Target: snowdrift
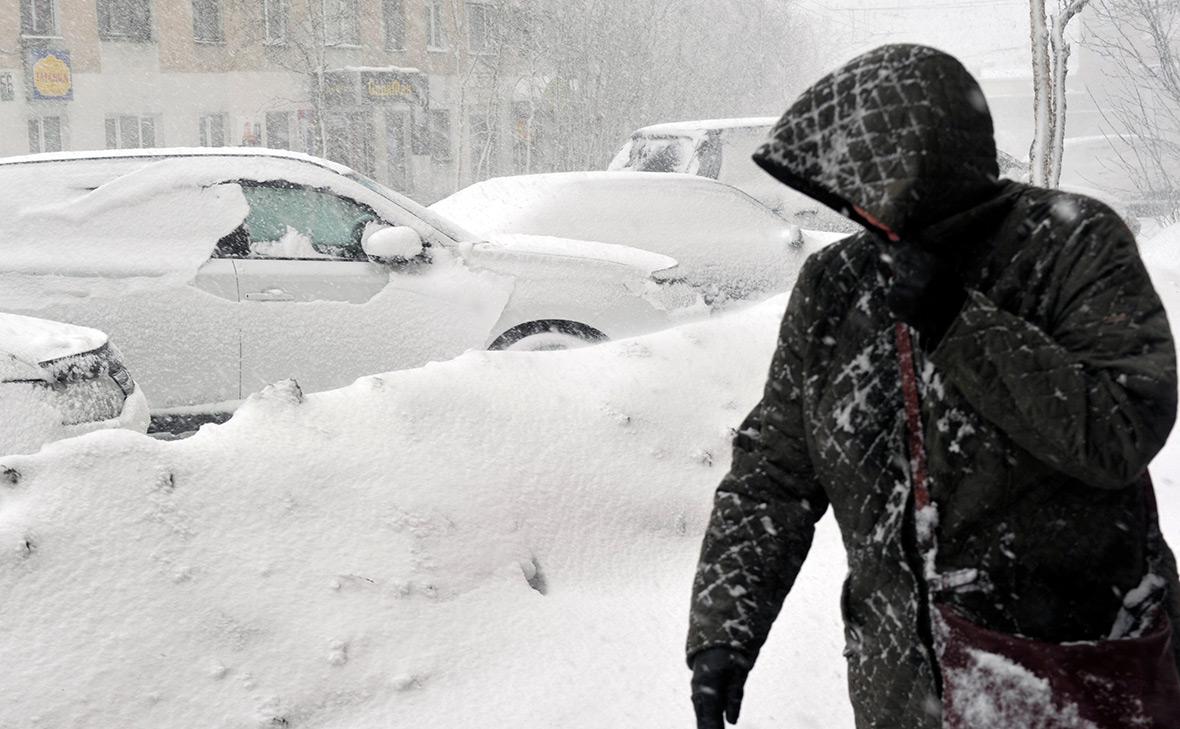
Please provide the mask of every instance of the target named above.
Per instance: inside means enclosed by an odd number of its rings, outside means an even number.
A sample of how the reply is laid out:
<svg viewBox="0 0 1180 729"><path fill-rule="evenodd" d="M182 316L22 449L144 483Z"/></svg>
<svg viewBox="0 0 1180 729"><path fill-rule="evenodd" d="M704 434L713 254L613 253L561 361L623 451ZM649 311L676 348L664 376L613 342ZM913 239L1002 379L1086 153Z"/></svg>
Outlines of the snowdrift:
<svg viewBox="0 0 1180 729"><path fill-rule="evenodd" d="M305 397L288 382L251 398L228 424L205 428L191 439L167 444L125 432L104 432L50 446L37 456L0 458L0 655L7 656L0 726L95 727L684 727L692 723L683 645L691 578L714 487L727 466L730 431L759 397L785 299L780 297L743 313L642 338L575 351L530 354L473 352L443 364L361 379L348 388ZM743 726L826 727L848 725L837 596L845 565L833 527L825 521L812 556L750 687Z"/></svg>
<svg viewBox="0 0 1180 729"><path fill-rule="evenodd" d="M350 387L305 397L289 382L252 397L230 421L179 442L159 442L127 432L103 432L52 445L36 456L0 457L0 654L4 656L0 727L510 727L517 729L692 726L682 651L691 577L715 485L728 466L730 431L759 397L786 297L778 297L746 311L636 339L566 353L468 353L450 362L360 379ZM849 727L837 593L846 566L834 524L825 517L804 568L747 688L742 729ZM1166 537L1180 544L1180 433L1154 465ZM1152 272L1175 321L1180 321L1180 271L1156 264Z"/></svg>

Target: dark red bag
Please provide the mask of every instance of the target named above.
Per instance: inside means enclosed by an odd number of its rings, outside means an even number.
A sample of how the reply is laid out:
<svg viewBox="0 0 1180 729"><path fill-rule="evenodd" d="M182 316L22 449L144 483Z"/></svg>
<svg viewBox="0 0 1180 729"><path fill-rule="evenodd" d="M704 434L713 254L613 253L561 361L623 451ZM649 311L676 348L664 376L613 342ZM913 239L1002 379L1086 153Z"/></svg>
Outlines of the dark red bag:
<svg viewBox="0 0 1180 729"><path fill-rule="evenodd" d="M1167 617L1157 612L1155 625L1142 637L1060 644L1040 641L989 630L969 621L949 605L936 605L935 622L939 645L939 662L943 677L943 725L949 729L985 727L1036 727L1045 729L1095 727L1103 729L1164 728L1180 727L1180 688L1171 641L1171 627Z"/></svg>
<svg viewBox="0 0 1180 729"><path fill-rule="evenodd" d="M1159 599L1149 603L1148 612L1136 618L1139 629L1127 637L1071 643L1052 643L994 631L973 623L951 606L932 599L932 626L943 683L943 726L949 729L1011 728L1020 729L1180 729L1180 680L1173 651L1172 626ZM909 329L900 323L896 331L909 437L915 508L920 511L930 504L916 371ZM1161 540L1150 478L1144 480L1149 511L1149 541ZM919 542L926 555L935 548L935 536L930 529L919 528ZM919 516L918 525L930 523Z"/></svg>

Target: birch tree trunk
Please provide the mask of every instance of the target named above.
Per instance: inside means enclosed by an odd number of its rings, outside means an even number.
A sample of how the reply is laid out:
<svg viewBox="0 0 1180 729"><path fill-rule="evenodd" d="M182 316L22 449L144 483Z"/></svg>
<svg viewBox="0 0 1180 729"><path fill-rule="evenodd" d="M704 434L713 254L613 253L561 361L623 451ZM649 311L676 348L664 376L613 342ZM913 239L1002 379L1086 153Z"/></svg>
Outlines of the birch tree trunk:
<svg viewBox="0 0 1180 729"><path fill-rule="evenodd" d="M1051 17L1046 13L1045 0L1030 0L1030 25L1034 96L1034 134L1030 155L1031 183L1045 187L1056 187L1059 183L1063 161L1067 105L1066 98L1066 83L1070 46L1065 35L1068 24L1088 4L1089 0L1066 0Z"/></svg>
<svg viewBox="0 0 1180 729"><path fill-rule="evenodd" d="M1031 183L1038 186L1046 186L1048 178L1048 168L1047 159L1052 130L1051 99L1053 95L1050 68L1049 40L1046 19L1045 0L1030 0L1030 19L1034 104L1034 132L1030 155Z"/></svg>
<svg viewBox="0 0 1180 729"><path fill-rule="evenodd" d="M1066 97L1066 80L1071 47L1065 35L1066 28L1071 20L1086 6L1089 0L1072 0L1051 20L1050 47L1052 59L1052 99L1050 104L1052 116L1051 125L1052 133L1049 143L1046 185L1054 188L1059 184L1063 162L1067 104Z"/></svg>

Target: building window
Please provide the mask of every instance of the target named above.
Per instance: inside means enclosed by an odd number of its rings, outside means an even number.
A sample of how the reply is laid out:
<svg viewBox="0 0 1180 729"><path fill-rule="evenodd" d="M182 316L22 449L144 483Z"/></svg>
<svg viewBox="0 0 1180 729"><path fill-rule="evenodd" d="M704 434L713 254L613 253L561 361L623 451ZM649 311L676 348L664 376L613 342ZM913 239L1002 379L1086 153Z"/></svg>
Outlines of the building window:
<svg viewBox="0 0 1180 729"><path fill-rule="evenodd" d="M430 122L429 153L434 162L447 162L451 160L451 129L450 114L448 110L437 109L430 111Z"/></svg>
<svg viewBox="0 0 1180 729"><path fill-rule="evenodd" d="M265 118L266 147L276 149L291 149L290 118L290 112L267 112Z"/></svg>
<svg viewBox="0 0 1180 729"><path fill-rule="evenodd" d="M45 116L31 119L28 122L29 153L54 152L63 151L62 119L58 116Z"/></svg>
<svg viewBox="0 0 1180 729"><path fill-rule="evenodd" d="M402 0L383 0L385 49L390 50L405 50L405 19L404 8Z"/></svg>
<svg viewBox="0 0 1180 729"><path fill-rule="evenodd" d="M159 141L156 134L157 123L155 117L144 115L118 115L107 117L105 123L106 143L107 149L123 149L146 148L157 146Z"/></svg>
<svg viewBox="0 0 1180 729"><path fill-rule="evenodd" d="M193 0L192 4L193 12L193 36L195 41L202 43L220 43L224 41L220 4L220 0Z"/></svg>
<svg viewBox="0 0 1180 729"><path fill-rule="evenodd" d="M396 189L405 192L410 186L409 161L412 142L409 138L412 134L407 134L411 128L409 116L406 112L392 110L386 110L384 115L385 125L387 176L391 185Z"/></svg>
<svg viewBox="0 0 1180 729"><path fill-rule="evenodd" d="M323 0L325 35L325 41L327 45L335 45L356 46L360 44L358 0Z"/></svg>
<svg viewBox="0 0 1180 729"><path fill-rule="evenodd" d="M151 19L150 0L97 0L99 36L102 40L111 40L151 41Z"/></svg>
<svg viewBox="0 0 1180 729"><path fill-rule="evenodd" d="M55 4L55 0L21 0L21 31L23 35L35 37L55 37L59 35Z"/></svg>
<svg viewBox="0 0 1180 729"><path fill-rule="evenodd" d="M261 124L257 121L245 120L243 123L243 130L240 142L240 146L249 147L258 147L263 145L263 129Z"/></svg>
<svg viewBox="0 0 1180 729"><path fill-rule="evenodd" d="M498 160L499 146L498 131L495 118L490 113L473 115L469 119L471 158L471 168L477 179L485 179L494 175L498 169Z"/></svg>
<svg viewBox="0 0 1180 729"><path fill-rule="evenodd" d="M295 111L295 137L301 145L298 150L314 155L322 156L323 147L318 115L315 110L309 109Z"/></svg>
<svg viewBox="0 0 1180 729"><path fill-rule="evenodd" d="M468 35L468 45L471 53L491 53L495 51L495 8L488 4L484 3L468 2L467 7Z"/></svg>
<svg viewBox="0 0 1180 729"><path fill-rule="evenodd" d="M427 41L428 49L437 50L446 50L446 37L444 23L443 0L427 0L426 7Z"/></svg>
<svg viewBox="0 0 1180 729"><path fill-rule="evenodd" d="M284 45L287 41L287 19L288 15L287 0L263 0L263 7L265 39L266 44L273 45Z"/></svg>
<svg viewBox="0 0 1180 729"><path fill-rule="evenodd" d="M537 170L541 163L540 131L541 125L529 103L516 103L513 110L514 126L512 137L512 161L514 174L526 174Z"/></svg>
<svg viewBox="0 0 1180 729"><path fill-rule="evenodd" d="M15 97L15 86L13 74L8 72L0 72L0 102L6 102L13 101Z"/></svg>
<svg viewBox="0 0 1180 729"><path fill-rule="evenodd" d="M371 112L351 112L349 113L329 113L325 119L325 128L327 147L325 156L331 160L345 165L363 174L371 177L375 170L375 133Z"/></svg>
<svg viewBox="0 0 1180 729"><path fill-rule="evenodd" d="M226 115L221 113L201 115L199 122L199 142L201 147L225 147Z"/></svg>

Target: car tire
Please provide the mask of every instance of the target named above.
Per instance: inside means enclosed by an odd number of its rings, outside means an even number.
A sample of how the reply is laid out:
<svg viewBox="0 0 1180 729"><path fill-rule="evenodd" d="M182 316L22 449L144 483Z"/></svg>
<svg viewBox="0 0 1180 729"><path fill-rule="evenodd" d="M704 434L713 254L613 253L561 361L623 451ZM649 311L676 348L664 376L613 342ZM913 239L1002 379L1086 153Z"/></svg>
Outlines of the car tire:
<svg viewBox="0 0 1180 729"><path fill-rule="evenodd" d="M576 348L606 341L608 337L600 331L584 324L567 320L539 320L518 325L501 334L489 346L489 350L520 351L541 351L564 350Z"/></svg>

